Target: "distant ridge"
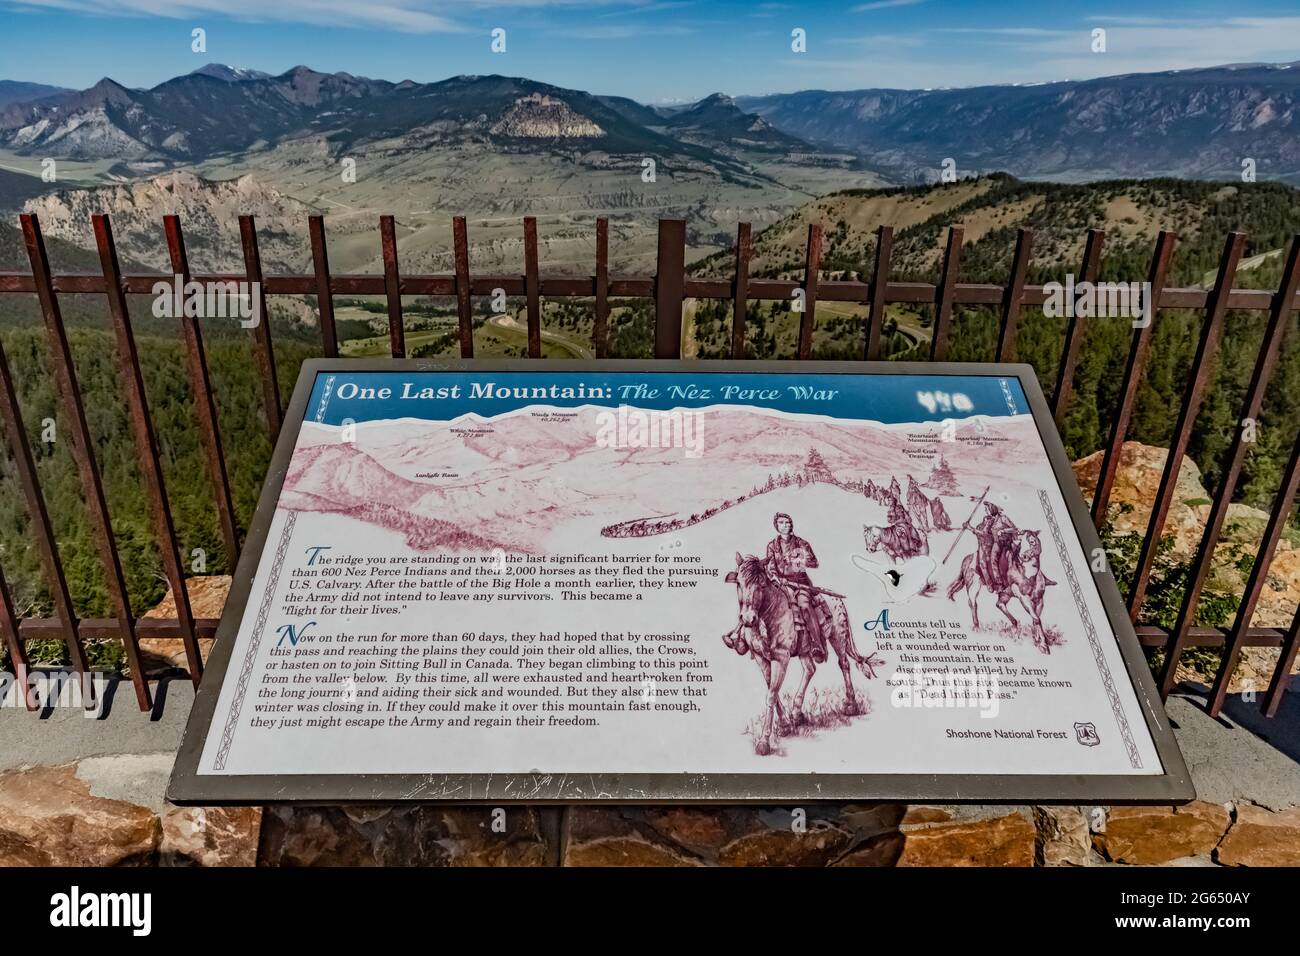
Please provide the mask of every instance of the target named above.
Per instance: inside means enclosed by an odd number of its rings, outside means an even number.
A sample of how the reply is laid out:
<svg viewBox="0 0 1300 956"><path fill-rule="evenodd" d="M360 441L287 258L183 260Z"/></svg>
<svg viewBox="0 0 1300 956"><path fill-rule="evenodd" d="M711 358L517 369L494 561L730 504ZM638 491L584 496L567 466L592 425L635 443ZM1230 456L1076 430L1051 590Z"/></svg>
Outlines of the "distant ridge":
<svg viewBox="0 0 1300 956"><path fill-rule="evenodd" d="M748 146L767 150L814 149L730 105L724 110L727 129L717 128L717 114L676 132L660 113L630 101L508 76L458 76L432 83L391 82L297 66L277 76L219 64L210 64L146 90L130 90L108 77L86 90L66 92L0 107L0 145L30 155L54 154L66 159L191 163L311 137L322 137L336 151L356 145L403 137L440 143L481 142L503 149L587 148L622 155L685 157L734 176L749 173L726 146L748 130Z"/></svg>
<svg viewBox="0 0 1300 956"><path fill-rule="evenodd" d="M0 80L0 108L16 103L22 103L62 93L69 92L66 88L36 83L7 80Z"/></svg>
<svg viewBox="0 0 1300 956"><path fill-rule="evenodd" d="M737 99L740 108L759 114L779 130L828 147L852 150L893 178L909 182L936 181L945 158L952 160L960 174L1003 170L1022 177L1074 181L1157 176L1240 180L1244 160L1250 159L1255 177L1300 183L1300 62L1276 64L1244 64L1016 86L1008 85L929 90L869 89L841 92L817 90Z"/></svg>
<svg viewBox="0 0 1300 956"><path fill-rule="evenodd" d="M191 75L203 75L231 82L240 82L250 80L257 80L270 78L271 74L259 71L217 63L209 63L191 72Z"/></svg>

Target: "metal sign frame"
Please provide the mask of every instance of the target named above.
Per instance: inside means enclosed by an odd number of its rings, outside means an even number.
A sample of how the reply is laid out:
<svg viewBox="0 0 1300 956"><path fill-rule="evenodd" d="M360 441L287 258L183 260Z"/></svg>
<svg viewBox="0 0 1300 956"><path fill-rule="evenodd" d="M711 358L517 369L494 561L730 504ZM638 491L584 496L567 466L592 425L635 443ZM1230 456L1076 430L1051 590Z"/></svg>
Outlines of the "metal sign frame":
<svg viewBox="0 0 1300 956"><path fill-rule="evenodd" d="M1064 774L847 774L789 773L573 774L558 766L544 773L502 774L470 773L426 774L216 775L197 772L255 575L317 375L329 372L617 372L713 374L717 373L855 375L994 376L1019 380L1084 554L1102 547L1032 366L1009 363L608 360L315 359L303 363L218 629L214 648L192 710L166 795L176 805L226 805L280 803L329 804L418 802L517 804L575 803L634 804L690 803L723 804L858 801L973 803L1183 803L1196 798L1192 781L1124 604L1109 570L1094 575L1103 606L1163 769L1160 775Z"/></svg>

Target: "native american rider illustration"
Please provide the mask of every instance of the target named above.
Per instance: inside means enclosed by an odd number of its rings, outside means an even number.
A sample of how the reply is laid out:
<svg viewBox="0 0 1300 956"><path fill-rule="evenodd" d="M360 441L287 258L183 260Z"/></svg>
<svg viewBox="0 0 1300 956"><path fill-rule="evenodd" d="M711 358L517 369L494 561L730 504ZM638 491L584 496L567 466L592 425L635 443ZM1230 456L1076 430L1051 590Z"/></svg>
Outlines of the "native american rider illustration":
<svg viewBox="0 0 1300 956"><path fill-rule="evenodd" d="M963 560L959 574L947 590L949 600L955 599L957 593L964 590L972 613L973 627L980 629L978 599L984 589L996 596L996 606L1015 629L1020 623L1007 607L1013 597L1032 615L1031 631L1035 645L1046 654L1054 643L1042 623L1042 612L1046 588L1057 584L1042 571L1042 546L1038 530L1020 530L999 506L980 498L986 513L977 525L970 525L974 512L960 530L972 529L977 537L977 549ZM951 555L957 544L956 539L944 560Z"/></svg>
<svg viewBox="0 0 1300 956"><path fill-rule="evenodd" d="M998 505L985 500L986 514L974 529L978 544L976 570L986 587L995 593L1005 588L1008 580L1008 563L1011 549L1019 529Z"/></svg>
<svg viewBox="0 0 1300 956"><path fill-rule="evenodd" d="M801 641L798 652L800 656L809 656L817 663L825 662L827 655L823 617L830 617L807 572L819 566L817 558L809 542L794 534L794 525L791 516L785 513L777 513L772 521L778 535L767 544L765 563L768 572L777 579L794 598L802 625Z"/></svg>

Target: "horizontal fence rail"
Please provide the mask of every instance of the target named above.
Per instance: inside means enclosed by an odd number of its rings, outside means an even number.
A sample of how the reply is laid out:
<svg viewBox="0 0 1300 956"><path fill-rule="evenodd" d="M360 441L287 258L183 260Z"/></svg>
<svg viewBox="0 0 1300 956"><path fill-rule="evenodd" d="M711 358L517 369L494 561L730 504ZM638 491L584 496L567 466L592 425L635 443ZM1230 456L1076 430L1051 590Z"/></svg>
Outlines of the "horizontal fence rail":
<svg viewBox="0 0 1300 956"><path fill-rule="evenodd" d="M460 356L473 357L473 296L524 297L528 356L542 358L541 299L593 299L593 354L608 356L610 298L643 298L655 302L654 357L681 358L685 300L708 299L732 303L731 357L745 358L746 308L753 301L802 299L795 356L811 359L818 301L865 304L863 359L880 359L886 305L903 304L934 307L929 358L943 361L952 345L955 305L985 306L998 312L997 361L1014 361L1021 309L1045 305L1053 290L1025 282L1034 244L1031 230L1019 229L1006 285L960 282L963 227L949 227L937 283L891 281L894 228L880 225L868 280L822 279L823 227L809 225L802 280L752 278L753 239L749 223L738 225L731 278L694 278L686 268L686 221L660 219L654 276L612 275L609 270L608 220L596 219L594 272L588 276L545 276L539 272L537 225L533 216L523 219L523 273L477 274L471 271L465 217L453 218L453 274L404 274L399 267L394 217L379 217L383 274L332 274L323 216L308 217L312 273L264 275L253 216L239 217L244 273L192 273L179 218L163 217L173 275L121 273L108 216L92 217L101 273L52 275L36 216L20 217L31 270L0 273L0 293L36 296L47 333L61 411L72 422L71 448L100 562L104 569L115 618L77 619L28 439L8 361L0 346L0 415L32 525L32 534L56 616L20 619L0 568L0 629L20 683L32 669L25 645L54 638L65 643L73 676L89 674L84 641L119 638L124 646L139 707L149 711L154 701L140 655L140 639L181 641L192 682L202 677L199 639L212 639L218 621L194 616L183 582L182 564L125 296L150 294L177 275L201 285L256 282L259 316L266 317L266 295L316 296L323 354L338 356L334 296L381 296L386 303L391 355L407 355L402 296L454 297ZM1280 658L1259 707L1267 717L1277 714L1300 643L1300 608L1288 629L1250 626L1300 485L1300 441L1295 442L1235 618L1228 628L1194 626L1196 611L1247 450L1246 422L1258 416L1293 313L1300 308L1300 235L1293 238L1277 291L1232 288L1247 238L1236 231L1227 236L1214 283L1209 289L1167 287L1166 280L1178 238L1167 230L1158 235L1147 278L1155 310L1186 309L1204 312L1191 375L1181 402L1127 602L1131 618L1139 618L1175 488L1230 310L1267 312L1267 326L1177 618L1172 629L1143 624L1135 629L1143 646L1165 651L1158 683L1163 698L1173 689L1179 657L1189 646L1223 650L1207 708L1218 715L1233 671L1245 647L1281 647ZM59 308L59 294L105 295L118 353L116 358L156 542L177 609L176 619L134 618ZM181 316L187 376L220 532L232 565L241 543L202 328L197 318ZM1104 524L1126 433L1151 345L1151 322L1134 329L1091 507L1098 528ZM272 445L284 421L269 320L248 330ZM1051 402L1058 425L1064 420L1089 320L1071 309ZM1096 228L1087 232L1078 282L1097 281L1105 235Z"/></svg>

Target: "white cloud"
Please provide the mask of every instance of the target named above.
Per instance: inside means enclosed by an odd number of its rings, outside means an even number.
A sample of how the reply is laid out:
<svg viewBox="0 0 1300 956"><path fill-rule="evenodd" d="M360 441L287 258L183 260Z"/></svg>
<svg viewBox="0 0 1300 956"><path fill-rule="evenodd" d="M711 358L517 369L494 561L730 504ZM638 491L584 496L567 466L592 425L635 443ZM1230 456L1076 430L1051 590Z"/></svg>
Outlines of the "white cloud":
<svg viewBox="0 0 1300 956"><path fill-rule="evenodd" d="M459 33L469 29L458 17L468 14L507 10L539 10L549 8L619 8L631 13L680 5L674 2L648 3L643 0L461 0L457 4L434 0L254 0L0 0L0 8L27 10L47 9L101 16L155 17L186 19L214 15L255 22L271 21L326 26L371 28L416 33Z"/></svg>
<svg viewBox="0 0 1300 956"><path fill-rule="evenodd" d="M408 0L379 0L373 3L355 3L350 0L277 0L269 4L261 0L23 0L18 4L4 5L49 9L102 16L161 17L176 19L192 19L208 15L218 15L252 21L274 21L329 26L381 28L405 32L459 32L462 28L451 19L423 8L432 5Z"/></svg>
<svg viewBox="0 0 1300 956"><path fill-rule="evenodd" d="M694 6L697 0L663 0L663 2L654 2L636 3L631 6L600 14L598 18L603 19L633 16L660 12Z"/></svg>
<svg viewBox="0 0 1300 956"><path fill-rule="evenodd" d="M840 37L833 37L827 42L831 44L870 47L878 47L884 49L895 49L901 47L916 48L924 45L926 41L923 36L915 34L893 34L877 33Z"/></svg>
<svg viewBox="0 0 1300 956"><path fill-rule="evenodd" d="M1101 22L1118 25L1139 26L1158 26L1174 24L1183 25L1189 25L1196 24L1210 26L1216 25L1221 21L1210 19L1200 19L1157 17L1120 16L1092 15L1085 19L1090 22Z"/></svg>
<svg viewBox="0 0 1300 956"><path fill-rule="evenodd" d="M552 35L584 40L616 40L650 36L676 36L687 35L695 32L692 28L684 26L609 25L603 26L582 27L552 31Z"/></svg>
<svg viewBox="0 0 1300 956"><path fill-rule="evenodd" d="M1080 56L1093 67L1094 75L1121 72L1118 65L1150 71L1184 67L1191 65L1209 66L1244 60L1293 59L1300 48L1300 16L1250 18L1238 17L1217 20L1191 20L1090 17L1088 21L1106 30L1106 53L1090 54L1093 27L1044 31L1014 27L961 31L974 34L983 33L1009 42L1029 57L1051 58Z"/></svg>
<svg viewBox="0 0 1300 956"><path fill-rule="evenodd" d="M872 2L862 3L851 8L851 12L865 12L883 9L914 6L928 1L926 0L872 0Z"/></svg>
<svg viewBox="0 0 1300 956"><path fill-rule="evenodd" d="M1238 62L1277 62L1297 60L1300 49L1300 16L1230 17L1219 20L1097 16L1077 21L1077 28L1053 29L1011 24L981 28L942 28L906 34L913 42L890 36L881 55L852 60L833 57L792 57L782 62L784 76L777 80L785 89L796 89L815 83L825 88L857 89L873 87L930 88L1019 83L1039 83L1125 74L1203 68ZM1091 53L1093 28L1106 28L1106 53ZM845 43L870 43L869 37L843 37ZM890 57L889 49L909 50L907 57Z"/></svg>
<svg viewBox="0 0 1300 956"><path fill-rule="evenodd" d="M1029 27L998 27L996 28L939 28L936 32L943 33L985 35L1003 37L1078 37L1081 31L1075 31Z"/></svg>

